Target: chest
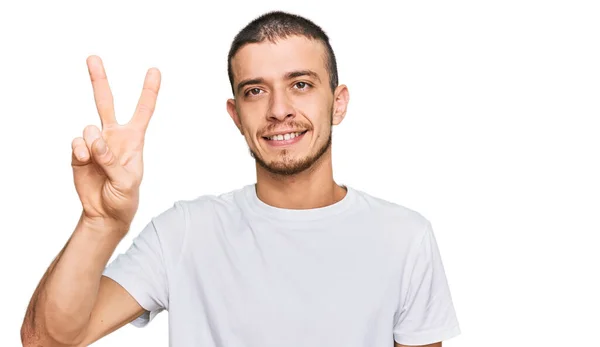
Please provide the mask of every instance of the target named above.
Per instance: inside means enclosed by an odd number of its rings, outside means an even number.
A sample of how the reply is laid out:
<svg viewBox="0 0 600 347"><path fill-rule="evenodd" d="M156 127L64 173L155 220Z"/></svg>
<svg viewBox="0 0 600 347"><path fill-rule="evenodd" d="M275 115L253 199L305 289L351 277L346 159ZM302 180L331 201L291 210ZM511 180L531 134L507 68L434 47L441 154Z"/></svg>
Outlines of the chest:
<svg viewBox="0 0 600 347"><path fill-rule="evenodd" d="M214 338L241 338L245 341L271 341L275 346L289 338L314 340L306 344L328 341L333 345L339 345L339 338L345 336L350 341L361 341L369 336L386 336L382 330L391 329L394 312L399 296L398 286L400 279L389 245L381 232L372 226L356 224L345 228L320 227L298 230L294 228L263 224L240 223L233 225L223 225L212 233L196 236L193 250L188 248L182 259L173 291L176 297L171 300L173 305L187 305L187 309L194 307L196 326L206 325Z"/></svg>

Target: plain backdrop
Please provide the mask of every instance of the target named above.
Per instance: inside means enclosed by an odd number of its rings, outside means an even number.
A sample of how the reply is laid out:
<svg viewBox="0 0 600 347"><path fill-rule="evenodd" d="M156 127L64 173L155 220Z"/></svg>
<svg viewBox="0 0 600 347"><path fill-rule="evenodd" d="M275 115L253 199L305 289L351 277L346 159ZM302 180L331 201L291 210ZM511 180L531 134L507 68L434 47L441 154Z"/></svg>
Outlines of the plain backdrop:
<svg viewBox="0 0 600 347"><path fill-rule="evenodd" d="M225 61L232 38L245 24L266 11L280 9L303 15L321 25L329 36L338 60L340 82L349 86L350 102L346 118L334 131L334 179L418 211L431 220L439 244L463 333L443 346L597 346L600 327L600 251L600 168L598 163L600 146L600 10L595 1L433 1L405 2L247 1L189 2L167 1L3 1L0 7L0 240L1 285L0 346L20 346L19 329L31 294L46 269L73 231L81 209L72 181L70 142L90 123L100 126L85 61L93 53L103 58L114 95L118 120L126 123L133 113L147 68L158 67L164 75L157 108L147 133L141 203L131 231L114 253L123 252L148 220L171 206L177 200L227 192L255 181L255 168L244 141L227 114L224 102L231 96ZM128 325L93 345L100 346L168 346L168 312L163 312L147 327L140 329Z"/></svg>

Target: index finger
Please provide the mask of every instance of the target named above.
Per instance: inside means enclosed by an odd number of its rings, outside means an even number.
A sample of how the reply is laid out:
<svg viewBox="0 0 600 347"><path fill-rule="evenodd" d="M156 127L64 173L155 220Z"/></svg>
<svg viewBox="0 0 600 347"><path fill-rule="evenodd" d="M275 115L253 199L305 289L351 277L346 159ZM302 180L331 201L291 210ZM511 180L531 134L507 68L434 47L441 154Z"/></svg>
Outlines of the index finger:
<svg viewBox="0 0 600 347"><path fill-rule="evenodd" d="M102 127L107 125L116 123L113 98L102 61L99 56L90 56L87 60L88 72L89 72L92 85L97 110L101 119Z"/></svg>
<svg viewBox="0 0 600 347"><path fill-rule="evenodd" d="M147 72L144 82L142 92L135 111L130 123L140 127L145 131L154 112L160 86L161 82L161 72L156 68L150 68Z"/></svg>

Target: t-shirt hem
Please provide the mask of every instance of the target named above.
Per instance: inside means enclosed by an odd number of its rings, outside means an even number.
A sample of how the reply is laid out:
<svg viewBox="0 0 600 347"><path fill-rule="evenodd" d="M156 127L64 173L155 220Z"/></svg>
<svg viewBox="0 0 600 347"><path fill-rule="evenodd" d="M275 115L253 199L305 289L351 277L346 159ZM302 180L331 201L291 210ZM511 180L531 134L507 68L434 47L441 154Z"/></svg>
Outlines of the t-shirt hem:
<svg viewBox="0 0 600 347"><path fill-rule="evenodd" d="M406 333L407 334L398 333L394 333L394 339L396 343L407 345L424 345L431 344L447 340L457 336L461 334L461 331L459 325L456 325L452 327L426 331L422 332Z"/></svg>

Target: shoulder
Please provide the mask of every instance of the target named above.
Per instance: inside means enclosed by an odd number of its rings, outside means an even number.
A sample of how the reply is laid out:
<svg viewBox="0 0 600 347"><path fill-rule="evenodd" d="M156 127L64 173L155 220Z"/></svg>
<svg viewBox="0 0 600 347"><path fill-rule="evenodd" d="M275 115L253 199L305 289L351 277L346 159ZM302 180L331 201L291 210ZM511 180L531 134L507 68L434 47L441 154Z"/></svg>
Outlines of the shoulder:
<svg viewBox="0 0 600 347"><path fill-rule="evenodd" d="M219 220L234 220L236 215L239 215L239 207L237 207L236 196L242 192L243 188L216 195L207 194L203 195L199 195L194 198L176 200L167 208L152 217L146 230L156 233L160 244L165 252L172 253L173 257L178 258L192 234L197 234L200 230L205 231L213 226L218 225Z"/></svg>
<svg viewBox="0 0 600 347"><path fill-rule="evenodd" d="M243 187L218 194L209 194L199 195L192 199L180 200L175 201L171 207L160 215L158 219L164 220L170 222L176 221L187 228L193 227L199 225L203 225L219 216L221 217L232 218L240 214L240 201L248 188L248 186Z"/></svg>
<svg viewBox="0 0 600 347"><path fill-rule="evenodd" d="M390 233L402 239L404 243L408 239L414 240L414 239L424 235L424 233L430 226L430 221L424 214L412 208L394 201L384 199L373 195L364 191L352 188L356 198L357 204L361 206L361 209L376 221L379 225Z"/></svg>

